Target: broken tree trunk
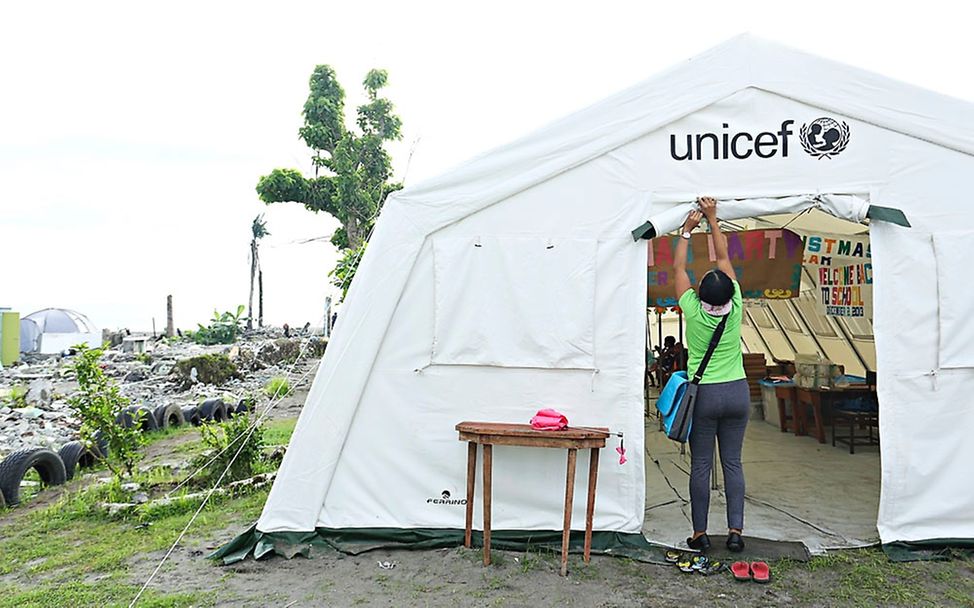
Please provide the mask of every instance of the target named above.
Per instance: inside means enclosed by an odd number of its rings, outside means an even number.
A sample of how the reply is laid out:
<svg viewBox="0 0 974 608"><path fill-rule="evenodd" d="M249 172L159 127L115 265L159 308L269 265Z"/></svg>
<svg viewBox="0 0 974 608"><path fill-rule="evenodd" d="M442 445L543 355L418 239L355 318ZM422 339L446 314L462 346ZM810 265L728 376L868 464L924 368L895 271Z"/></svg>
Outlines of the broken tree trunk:
<svg viewBox="0 0 974 608"><path fill-rule="evenodd" d="M258 326L263 328L263 293L262 270L258 270L258 301L259 305L258 320Z"/></svg>
<svg viewBox="0 0 974 608"><path fill-rule="evenodd" d="M175 333L174 329L173 314L173 299L172 295L167 295L167 317L166 336L170 338L174 337Z"/></svg>

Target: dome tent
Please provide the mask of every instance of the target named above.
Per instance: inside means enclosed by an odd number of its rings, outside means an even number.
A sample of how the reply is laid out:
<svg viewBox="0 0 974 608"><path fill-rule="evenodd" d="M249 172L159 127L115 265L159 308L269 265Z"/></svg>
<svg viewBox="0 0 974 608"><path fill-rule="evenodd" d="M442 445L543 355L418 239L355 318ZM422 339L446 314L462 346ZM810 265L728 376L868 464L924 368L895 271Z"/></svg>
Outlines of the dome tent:
<svg viewBox="0 0 974 608"><path fill-rule="evenodd" d="M974 487L965 483L974 454L974 424L967 397L974 388L974 325L967 323L970 286L947 278L964 275L974 231L974 214L958 195L974 186L974 106L877 75L744 35L646 81L432 179L389 195L348 296L343 315L319 369L257 526L214 555L229 560L275 552L291 555L312 539L343 531L371 530L374 538L427 538L437 531L463 529L464 512L426 499L445 491L463 494L466 446L458 441L453 425L462 420L525 421L541 404L557 404L575 426L606 426L623 433L633 455L644 452L643 388L647 282L645 241L634 241L630 232L645 221L643 236L662 235L678 227L698 194L719 197L724 220L821 209L854 223L871 219L882 480L877 528L883 543L974 539ZM538 449L495 461L494 529L529 535L561 526L561 456ZM594 527L597 532L638 535L644 520L645 480L642 458L617 467L604 449ZM839 140L815 137L814 124L842 124ZM882 207L903 209L913 227L880 220L895 215ZM576 509L572 529L582 529L584 513Z"/></svg>
<svg viewBox="0 0 974 608"><path fill-rule="evenodd" d="M35 353L39 352L41 331L36 322L23 317L20 321L20 353Z"/></svg>
<svg viewBox="0 0 974 608"><path fill-rule="evenodd" d="M48 308L29 314L21 319L21 353L57 354L77 344L85 344L95 347L101 344L102 335L100 330L84 315L75 311L57 308Z"/></svg>

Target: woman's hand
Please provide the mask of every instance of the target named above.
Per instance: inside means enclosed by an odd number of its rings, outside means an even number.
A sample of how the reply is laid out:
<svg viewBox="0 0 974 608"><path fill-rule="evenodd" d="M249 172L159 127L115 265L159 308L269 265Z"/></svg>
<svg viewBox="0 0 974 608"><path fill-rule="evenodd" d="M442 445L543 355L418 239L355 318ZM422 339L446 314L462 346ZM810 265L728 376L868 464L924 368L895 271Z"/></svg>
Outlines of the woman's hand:
<svg viewBox="0 0 974 608"><path fill-rule="evenodd" d="M692 232L700 223L704 215L699 211L695 210L691 211L686 220L683 227L683 232Z"/></svg>
<svg viewBox="0 0 974 608"><path fill-rule="evenodd" d="M717 205L717 201L711 197L702 197L698 199L698 205L702 213L709 219L716 217Z"/></svg>

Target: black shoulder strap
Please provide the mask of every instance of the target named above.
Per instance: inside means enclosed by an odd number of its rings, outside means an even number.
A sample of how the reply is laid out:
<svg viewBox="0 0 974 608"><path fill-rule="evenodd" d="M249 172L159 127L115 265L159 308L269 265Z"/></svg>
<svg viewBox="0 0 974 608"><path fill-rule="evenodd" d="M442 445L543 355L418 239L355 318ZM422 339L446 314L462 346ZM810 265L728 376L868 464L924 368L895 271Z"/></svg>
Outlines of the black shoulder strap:
<svg viewBox="0 0 974 608"><path fill-rule="evenodd" d="M715 329L706 353L696 371L692 380L693 384L699 384L705 372L705 370L722 336L729 314L723 316Z"/></svg>

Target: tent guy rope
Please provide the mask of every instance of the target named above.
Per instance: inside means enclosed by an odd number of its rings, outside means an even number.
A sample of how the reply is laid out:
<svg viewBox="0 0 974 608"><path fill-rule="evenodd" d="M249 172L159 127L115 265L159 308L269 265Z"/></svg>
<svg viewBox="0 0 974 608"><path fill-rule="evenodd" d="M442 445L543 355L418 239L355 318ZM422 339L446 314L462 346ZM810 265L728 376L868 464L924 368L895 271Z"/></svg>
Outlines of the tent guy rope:
<svg viewBox="0 0 974 608"><path fill-rule="evenodd" d="M146 580L130 603L128 608L133 608L154 578L171 555L204 508L213 494L219 487L228 472L242 451L247 442L261 422L278 403L283 400L283 395L267 405L262 413L248 428L239 447L217 480L205 496L197 509L159 563ZM308 342L305 342L294 361L285 374L285 378L290 379L295 367L307 348ZM219 455L227 451L232 444L228 444L221 452L212 458L207 464L193 472L190 477L183 481L180 486L184 485L189 479L201 470L214 462ZM357 253L355 265L359 264L365 248L361 248ZM339 288L344 291L352 276L347 276ZM370 240L374 231L374 222L367 237L366 242ZM378 216L378 209L373 215L372 221ZM310 369L301 379L303 379L310 373Z"/></svg>
<svg viewBox="0 0 974 608"><path fill-rule="evenodd" d="M161 569L207 504L212 495L216 491L253 434L263 420L277 404L283 400L283 394L265 407L262 413L248 428L246 433L237 437L243 439L238 448L217 480L204 497L199 506L166 553L144 583L128 607L133 608L151 582ZM289 379L294 367L304 353L307 343L302 348L298 356L291 365L286 375ZM194 475L213 462L220 454L192 474ZM223 453L230 447L229 443L219 454ZM192 476L183 481L180 485L185 484ZM275 396L281 392L279 387Z"/></svg>

